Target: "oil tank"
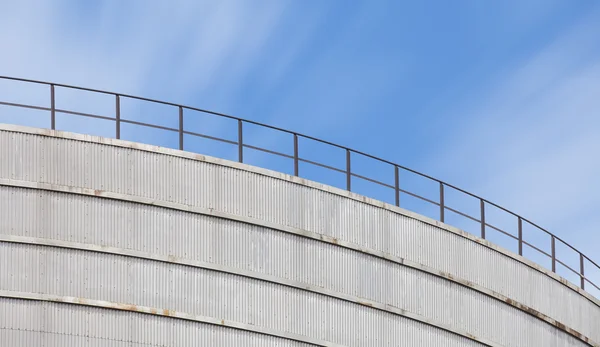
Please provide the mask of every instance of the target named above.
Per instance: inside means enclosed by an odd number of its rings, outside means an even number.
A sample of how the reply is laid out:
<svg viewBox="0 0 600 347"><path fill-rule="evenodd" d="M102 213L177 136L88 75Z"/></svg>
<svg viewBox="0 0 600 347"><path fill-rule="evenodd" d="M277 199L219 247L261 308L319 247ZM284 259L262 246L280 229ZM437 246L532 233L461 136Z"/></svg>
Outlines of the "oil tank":
<svg viewBox="0 0 600 347"><path fill-rule="evenodd" d="M279 172L189 152L126 141L60 131L3 124L0 128L0 340L4 346L310 346L412 346L579 347L600 345L600 301L581 288L521 256L447 224L364 196Z"/></svg>

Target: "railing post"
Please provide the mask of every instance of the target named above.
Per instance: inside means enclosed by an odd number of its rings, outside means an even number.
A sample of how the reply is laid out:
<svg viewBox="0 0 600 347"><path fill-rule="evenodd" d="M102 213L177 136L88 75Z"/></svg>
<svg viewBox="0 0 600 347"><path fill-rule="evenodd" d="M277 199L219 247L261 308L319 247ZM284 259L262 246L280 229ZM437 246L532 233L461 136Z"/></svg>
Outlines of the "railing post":
<svg viewBox="0 0 600 347"><path fill-rule="evenodd" d="M52 84L50 85L51 93L51 129L54 130L55 130L55 106L55 88L54 84Z"/></svg>
<svg viewBox="0 0 600 347"><path fill-rule="evenodd" d="M243 163L243 123L241 119L239 119L238 122L238 154L239 162L242 163Z"/></svg>
<svg viewBox="0 0 600 347"><path fill-rule="evenodd" d="M551 252L552 268L552 272L556 272L556 256L555 251L555 238L553 234L551 237Z"/></svg>
<svg viewBox="0 0 600 347"><path fill-rule="evenodd" d="M347 190L351 192L351 153L349 149L346 149L346 180Z"/></svg>
<svg viewBox="0 0 600 347"><path fill-rule="evenodd" d="M582 253L578 253L580 254L580 271L581 277L580 275L581 284L581 288L584 289L585 289L585 282L584 263L584 257Z"/></svg>
<svg viewBox="0 0 600 347"><path fill-rule="evenodd" d="M120 139L120 127L121 123L120 118L121 120L120 113L120 98L118 94L115 94L116 99L115 110L115 117L116 125L115 123L116 129L116 139Z"/></svg>
<svg viewBox="0 0 600 347"><path fill-rule="evenodd" d="M440 202L440 221L443 223L445 220L445 213L444 194L444 184L441 182L439 182L439 187L440 199L439 204Z"/></svg>
<svg viewBox="0 0 600 347"><path fill-rule="evenodd" d="M297 176L299 175L299 163L298 144L298 138L297 134L294 133L293 135L294 139L294 175Z"/></svg>
<svg viewBox="0 0 600 347"><path fill-rule="evenodd" d="M179 106L179 150L183 150L184 149L184 145L183 143L184 139L183 126L184 122L183 117L183 107L181 106Z"/></svg>
<svg viewBox="0 0 600 347"><path fill-rule="evenodd" d="M480 206L481 226L481 238L484 239L486 238L486 231L485 212L485 203L483 199L480 199Z"/></svg>
<svg viewBox="0 0 600 347"><path fill-rule="evenodd" d="M522 221L521 217L518 217L518 253L521 257L523 254L523 242L522 225Z"/></svg>
<svg viewBox="0 0 600 347"><path fill-rule="evenodd" d="M400 207L400 196L399 177L399 170L398 166L395 166L395 202L396 206Z"/></svg>

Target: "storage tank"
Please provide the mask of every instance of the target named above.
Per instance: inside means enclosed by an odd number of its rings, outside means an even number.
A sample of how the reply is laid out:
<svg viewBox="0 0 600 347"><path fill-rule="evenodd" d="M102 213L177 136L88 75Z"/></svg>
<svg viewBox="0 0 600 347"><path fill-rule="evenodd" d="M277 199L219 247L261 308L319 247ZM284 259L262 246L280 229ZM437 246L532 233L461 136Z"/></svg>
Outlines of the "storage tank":
<svg viewBox="0 0 600 347"><path fill-rule="evenodd" d="M120 95L116 95L115 139L54 130L56 113L67 111L55 108L54 88L51 84L51 104L43 108L51 117L49 129L0 124L0 340L3 346L293 346L467 346L527 347L600 346L600 301L588 291L596 284L584 274L596 263L581 254L580 283L574 283L512 251L442 222L445 209L442 183L440 221L345 190L243 163L243 119L239 124L240 162L235 162L185 151L118 139L122 120L118 108ZM298 174L298 134L294 134L294 173ZM552 265L557 265L555 243L563 241L552 235ZM173 105L181 111L180 144L183 149L183 106ZM348 160L349 181L354 177ZM524 242L519 228L519 247ZM479 221L487 228L483 213Z"/></svg>

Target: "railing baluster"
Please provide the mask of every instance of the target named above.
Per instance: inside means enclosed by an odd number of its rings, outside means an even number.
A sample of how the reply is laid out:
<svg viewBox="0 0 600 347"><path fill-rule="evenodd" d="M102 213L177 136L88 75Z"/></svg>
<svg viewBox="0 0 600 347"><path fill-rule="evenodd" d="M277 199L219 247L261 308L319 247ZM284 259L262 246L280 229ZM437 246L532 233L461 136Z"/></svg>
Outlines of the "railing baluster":
<svg viewBox="0 0 600 347"><path fill-rule="evenodd" d="M243 123L241 119L238 119L238 159L240 163L243 163Z"/></svg>
<svg viewBox="0 0 600 347"><path fill-rule="evenodd" d="M118 94L115 94L115 115L116 139L120 139L121 138L120 131L121 122L120 111L120 98Z"/></svg>
<svg viewBox="0 0 600 347"><path fill-rule="evenodd" d="M580 272L581 276L580 278L581 284L581 288L584 289L585 289L585 281L584 262L584 256L582 253L578 253L580 254Z"/></svg>
<svg viewBox="0 0 600 347"><path fill-rule="evenodd" d="M480 199L480 207L481 227L481 238L484 239L486 238L486 231L485 212L485 203L483 199Z"/></svg>
<svg viewBox="0 0 600 347"><path fill-rule="evenodd" d="M555 238L553 234L551 237L551 254L552 268L552 272L556 272L556 257L555 242Z"/></svg>
<svg viewBox="0 0 600 347"><path fill-rule="evenodd" d="M54 84L52 84L50 85L51 93L51 129L54 130L55 130L55 106L55 88Z"/></svg>
<svg viewBox="0 0 600 347"><path fill-rule="evenodd" d="M298 135L294 133L293 135L294 139L294 175L297 176L299 175L299 164L298 145Z"/></svg>
<svg viewBox="0 0 600 347"><path fill-rule="evenodd" d="M349 149L346 149L346 180L347 190L350 191L351 191L351 161L350 163L351 157L351 153Z"/></svg>
<svg viewBox="0 0 600 347"><path fill-rule="evenodd" d="M183 128L184 124L183 113L183 107L181 106L179 106L179 150L183 150L184 148L184 143L183 145L184 137Z"/></svg>
<svg viewBox="0 0 600 347"><path fill-rule="evenodd" d="M520 217L518 217L518 249L519 255L523 256L523 242L522 223L522 218Z"/></svg>
<svg viewBox="0 0 600 347"><path fill-rule="evenodd" d="M445 213L444 194L444 185L441 181L439 184L440 204L440 221L443 223L445 220Z"/></svg>
<svg viewBox="0 0 600 347"><path fill-rule="evenodd" d="M395 202L396 206L400 207L400 195L399 176L399 168L398 166L394 166L395 168Z"/></svg>

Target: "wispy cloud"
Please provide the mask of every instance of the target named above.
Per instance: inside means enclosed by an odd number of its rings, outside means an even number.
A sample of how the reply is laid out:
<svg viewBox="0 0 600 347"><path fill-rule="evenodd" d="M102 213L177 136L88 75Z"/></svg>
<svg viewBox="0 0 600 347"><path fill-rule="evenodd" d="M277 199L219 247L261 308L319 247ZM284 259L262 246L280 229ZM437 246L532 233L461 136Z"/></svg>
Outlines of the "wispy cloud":
<svg viewBox="0 0 600 347"><path fill-rule="evenodd" d="M266 43L280 21L288 2L278 1L256 6L240 1L181 1L174 7L172 3L135 1L131 2L108 1L97 4L68 1L20 1L0 4L0 41L6 54L0 55L0 74L89 87L177 102L198 105L198 100L202 100L202 107L209 108L232 102L241 83L257 59L264 54ZM70 109L110 116L114 115L114 98L104 98L61 88L57 93L57 101ZM163 123L176 119L176 111L165 115L165 109L146 104L123 101L122 111L129 119ZM23 101L32 99L32 89L22 84L1 83L3 96ZM69 130L85 129L90 120L70 118ZM94 127L95 131L108 134L115 128L111 123L99 121ZM15 109L2 111L4 120L19 118ZM218 125L209 122L202 125L206 131L222 132ZM49 106L49 92L39 91L38 99ZM193 125L195 118L189 117L186 124Z"/></svg>
<svg viewBox="0 0 600 347"><path fill-rule="evenodd" d="M600 162L595 158L600 152L600 118L598 114L600 107L600 43L597 39L600 20L600 11L594 11L564 34L492 82L489 87L472 96L462 109L450 112L466 114L463 123L451 132L460 136L448 137L449 146L435 154L436 162L429 165L435 170L446 171L448 179L482 195L521 214L571 242L587 254L596 254L600 248L598 233L591 232L598 224L600 197Z"/></svg>
<svg viewBox="0 0 600 347"><path fill-rule="evenodd" d="M230 0L158 2L109 0L101 2L23 0L0 3L0 74L92 87L193 105L291 129L369 151L410 166L426 160L419 168L525 215L591 254L597 253L598 241L588 242L598 221L600 163L592 157L600 151L600 97L600 44L597 38L600 13L597 9L551 43L516 40L547 25L549 18L566 9L577 10L560 2L528 4L505 3L488 6L449 6L439 10L431 24L420 19L419 14L431 20L431 11L420 6L390 2L384 6L367 3L349 6L281 1L251 2ZM100 97L60 89L57 93L59 104L81 111L113 116L115 97ZM123 100L121 107L126 118L176 127L176 109ZM189 113L184 123L193 130L236 140L236 124ZM0 83L1 99L49 105L48 90ZM244 139L258 145L291 154L292 138L247 126ZM112 136L114 123L62 116L58 125L67 130ZM177 135L132 127L122 129L127 139L175 147ZM344 168L345 153L302 142L301 156ZM201 143L186 139L186 149L236 159L236 146ZM355 157L356 168L362 174L390 182L394 171ZM478 68L469 69L464 59L479 52L475 64L492 64L498 73L481 87ZM42 126L36 117L0 106L0 122L22 122ZM279 162L248 150L245 158L256 164L290 172L291 160ZM495 56L519 43L527 46L502 65ZM325 172L311 177L339 186L345 183L343 175L330 179ZM466 10L470 18L449 32L441 32ZM402 188L419 188L436 198L438 185L424 188L417 184ZM488 42L505 37L497 47ZM360 191L373 196L373 186ZM446 73L457 65L462 71ZM310 174L309 168L301 167L301 173ZM386 190L386 202L394 199ZM403 185L412 179L402 177Z"/></svg>

